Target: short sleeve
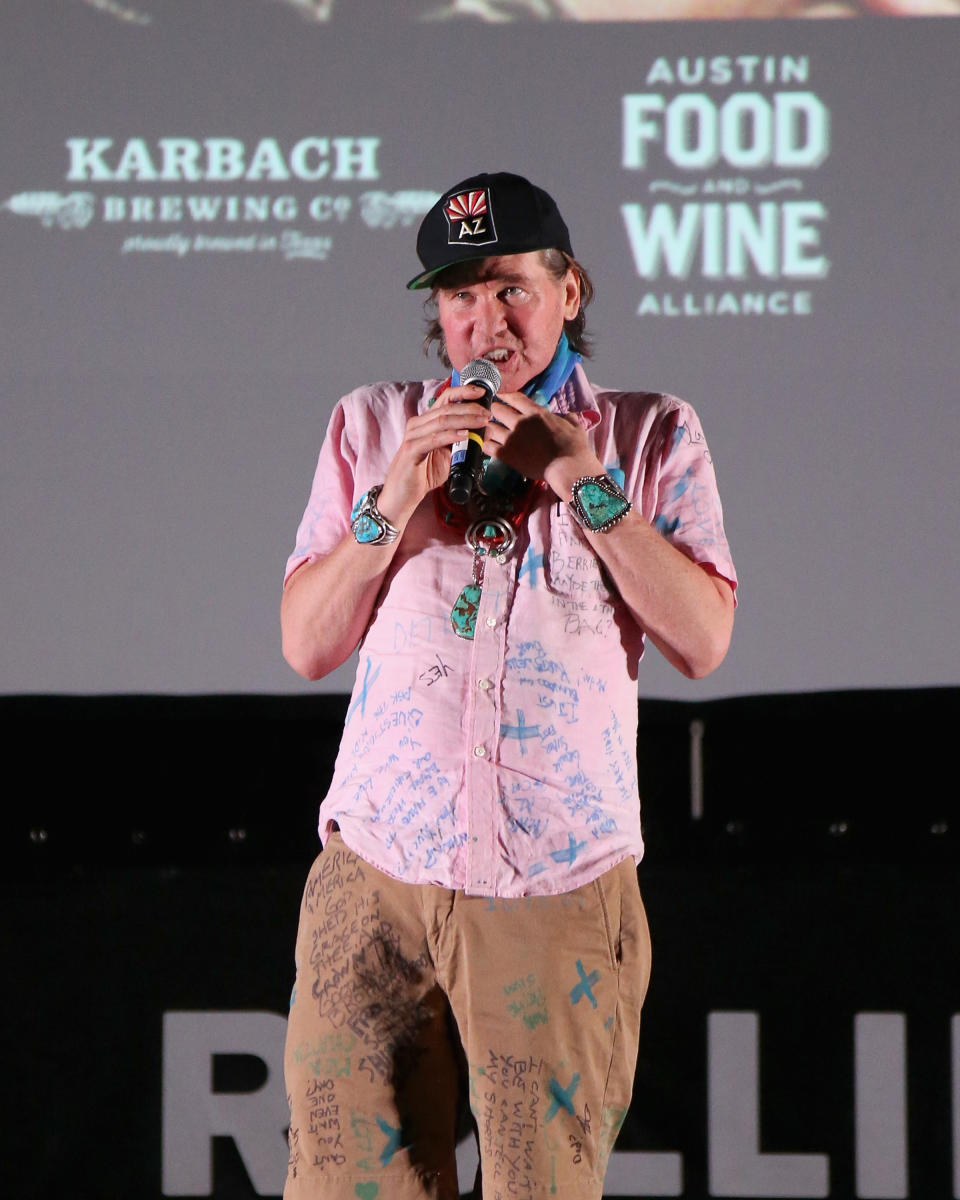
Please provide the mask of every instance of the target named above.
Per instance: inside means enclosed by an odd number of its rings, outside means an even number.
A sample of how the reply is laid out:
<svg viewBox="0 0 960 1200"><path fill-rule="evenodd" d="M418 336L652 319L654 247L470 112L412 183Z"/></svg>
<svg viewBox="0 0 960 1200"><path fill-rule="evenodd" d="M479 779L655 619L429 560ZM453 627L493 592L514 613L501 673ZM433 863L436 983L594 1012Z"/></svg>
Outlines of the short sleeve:
<svg viewBox="0 0 960 1200"><path fill-rule="evenodd" d="M666 538L693 561L726 579L736 591L737 577L723 523L723 516L713 464L699 418L689 404L679 400L664 416L657 437L659 464L656 479L654 526Z"/></svg>
<svg viewBox="0 0 960 1200"><path fill-rule="evenodd" d="M287 560L284 582L303 564L330 553L350 530L350 515L353 503L356 454L349 437L344 402L340 401L333 411L320 452L308 502L297 532L295 549Z"/></svg>

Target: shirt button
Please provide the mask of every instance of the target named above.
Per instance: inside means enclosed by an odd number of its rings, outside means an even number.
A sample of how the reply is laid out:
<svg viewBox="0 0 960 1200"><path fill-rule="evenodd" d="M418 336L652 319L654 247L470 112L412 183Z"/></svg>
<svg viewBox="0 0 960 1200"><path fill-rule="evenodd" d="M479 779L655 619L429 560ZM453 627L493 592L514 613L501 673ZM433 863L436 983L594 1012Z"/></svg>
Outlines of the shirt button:
<svg viewBox="0 0 960 1200"><path fill-rule="evenodd" d="M485 691L490 689L492 686L492 681L486 678L483 678L478 681L478 686L480 689Z"/></svg>
<svg viewBox="0 0 960 1200"><path fill-rule="evenodd" d="M497 618L493 616L488 616L486 619L486 625L491 628L495 627L497 623Z"/></svg>
<svg viewBox="0 0 960 1200"><path fill-rule="evenodd" d="M486 753L486 748L482 745L477 745L474 749L474 755L480 758L485 757Z"/></svg>

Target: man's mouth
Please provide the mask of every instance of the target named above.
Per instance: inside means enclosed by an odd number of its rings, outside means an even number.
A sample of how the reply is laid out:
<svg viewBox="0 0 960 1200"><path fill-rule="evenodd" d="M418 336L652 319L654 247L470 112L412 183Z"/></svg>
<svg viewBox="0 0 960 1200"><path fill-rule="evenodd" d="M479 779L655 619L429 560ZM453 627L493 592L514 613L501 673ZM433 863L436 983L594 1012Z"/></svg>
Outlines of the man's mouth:
<svg viewBox="0 0 960 1200"><path fill-rule="evenodd" d="M488 361L495 363L501 363L506 362L513 352L505 348L495 348L484 353L482 357Z"/></svg>

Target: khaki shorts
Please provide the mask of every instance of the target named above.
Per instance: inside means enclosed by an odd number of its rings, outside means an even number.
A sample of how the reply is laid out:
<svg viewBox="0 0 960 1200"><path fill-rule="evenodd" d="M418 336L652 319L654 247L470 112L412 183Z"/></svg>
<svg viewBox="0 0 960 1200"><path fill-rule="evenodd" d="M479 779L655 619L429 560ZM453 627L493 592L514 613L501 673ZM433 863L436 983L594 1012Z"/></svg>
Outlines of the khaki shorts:
<svg viewBox="0 0 960 1200"><path fill-rule="evenodd" d="M285 1053L286 1084L291 1110L290 1159L284 1200L457 1200L455 1152L460 1099L466 1093L478 1135L483 1200L556 1196L569 1200L600 1200L607 1160L631 1099L641 1008L649 977L650 941L633 861L629 858L595 881L562 895L507 900L473 897L436 886L407 884L388 877L356 856L335 832L310 872L303 898L296 953L297 973Z"/></svg>

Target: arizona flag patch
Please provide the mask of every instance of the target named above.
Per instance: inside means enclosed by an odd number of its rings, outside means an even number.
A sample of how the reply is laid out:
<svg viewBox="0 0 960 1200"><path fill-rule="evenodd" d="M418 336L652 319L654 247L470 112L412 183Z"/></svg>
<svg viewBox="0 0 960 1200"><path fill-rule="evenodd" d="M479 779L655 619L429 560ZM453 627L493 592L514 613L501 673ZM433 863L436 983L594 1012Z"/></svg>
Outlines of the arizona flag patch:
<svg viewBox="0 0 960 1200"><path fill-rule="evenodd" d="M447 199L444 210L448 226L448 244L461 244L484 245L494 243L497 239L488 189L475 189L455 194Z"/></svg>

